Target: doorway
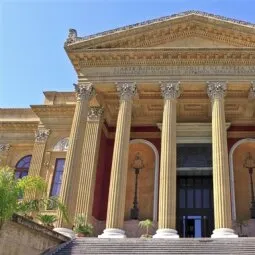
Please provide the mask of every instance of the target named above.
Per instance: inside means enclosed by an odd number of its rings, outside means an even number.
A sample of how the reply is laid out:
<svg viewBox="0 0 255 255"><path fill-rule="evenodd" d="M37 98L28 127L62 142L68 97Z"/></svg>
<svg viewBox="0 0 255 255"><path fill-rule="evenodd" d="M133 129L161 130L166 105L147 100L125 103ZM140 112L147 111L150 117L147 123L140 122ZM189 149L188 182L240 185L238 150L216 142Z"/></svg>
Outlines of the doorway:
<svg viewBox="0 0 255 255"><path fill-rule="evenodd" d="M192 238L207 237L211 236L214 226L213 200L212 175L203 176L199 176L193 175L191 176L177 176L177 209L176 226L180 237Z"/></svg>

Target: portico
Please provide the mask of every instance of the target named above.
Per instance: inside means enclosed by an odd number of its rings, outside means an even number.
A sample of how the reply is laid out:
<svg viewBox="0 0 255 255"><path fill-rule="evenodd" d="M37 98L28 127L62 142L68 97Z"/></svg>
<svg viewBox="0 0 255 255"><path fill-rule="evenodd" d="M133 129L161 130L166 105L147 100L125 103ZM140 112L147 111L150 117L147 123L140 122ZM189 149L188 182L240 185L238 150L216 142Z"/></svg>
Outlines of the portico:
<svg viewBox="0 0 255 255"><path fill-rule="evenodd" d="M222 20L220 17L191 12L186 14L153 21L147 24L138 24L131 27L109 31L108 33L85 37L78 37L77 32L71 29L65 45L66 51L78 74L78 87L90 81L97 94L90 103L104 107L105 121L108 127L116 127L116 131L111 133L115 138L111 169L106 225L104 233L98 237L126 237L123 231L125 204L125 196L129 163L128 155L129 151L128 146L130 138L145 138L142 133L138 132L132 135L131 127L152 127L161 126L161 136L152 132L149 136L161 139L159 179L158 183L159 191L157 199L158 203L158 229L155 238L179 238L176 228L176 197L177 173L176 169L177 123L205 123L210 125L210 133L209 138L212 144L212 152L213 200L215 229L211 237L236 237L232 229L231 204L227 141L226 121L231 125L241 123L249 124L254 123L254 109L248 106L248 97L254 89L255 71L253 61L255 53L254 48L255 42L248 36L248 31L254 31L253 27L247 25L241 36L238 29L241 25L232 20ZM201 134L190 135L202 140L206 137ZM191 138L188 134L186 139Z"/></svg>

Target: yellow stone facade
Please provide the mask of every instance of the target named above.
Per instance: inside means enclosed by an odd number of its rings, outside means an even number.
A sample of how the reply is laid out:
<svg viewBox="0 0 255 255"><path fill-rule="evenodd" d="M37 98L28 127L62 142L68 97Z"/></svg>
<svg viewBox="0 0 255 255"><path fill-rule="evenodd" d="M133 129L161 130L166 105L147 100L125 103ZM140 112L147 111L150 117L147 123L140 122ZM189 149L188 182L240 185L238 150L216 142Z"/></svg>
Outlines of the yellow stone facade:
<svg viewBox="0 0 255 255"><path fill-rule="evenodd" d="M50 91L44 92L45 100L42 105L33 105L28 109L0 109L0 164L15 168L20 159L28 155L33 155L28 174L42 176L48 181L48 196L55 192L53 185L58 185L60 199L67 207L71 223L65 223L60 212L50 211L58 216L57 227L71 228L77 215L84 214L87 222L92 222L99 237L115 237L136 236L132 231L138 224L137 220L130 222L130 210L133 205L135 186L134 159L137 152L141 153L145 167L139 172L137 194L140 220L151 218L157 226L156 237L162 238L186 236L191 233L178 233L181 208L179 196L181 189L178 183L192 175L195 183L197 176L208 176L213 183L212 224L214 231L212 237L235 236L233 230L235 221L241 218L250 219L251 188L248 170L242 165L248 152L255 158L255 25L206 13L191 11L85 37L79 37L75 29L70 29L65 45L65 50L77 73L78 81L74 92L60 92ZM188 146L192 144L198 147L202 144L212 144L211 163L205 167L186 166L178 166L178 145ZM58 179L61 183L55 183L57 160L66 159L62 177ZM196 219L185 218L185 228L187 232ZM185 191L189 197L189 189L186 185ZM192 216L187 207L187 217ZM197 197L194 189L194 204Z"/></svg>

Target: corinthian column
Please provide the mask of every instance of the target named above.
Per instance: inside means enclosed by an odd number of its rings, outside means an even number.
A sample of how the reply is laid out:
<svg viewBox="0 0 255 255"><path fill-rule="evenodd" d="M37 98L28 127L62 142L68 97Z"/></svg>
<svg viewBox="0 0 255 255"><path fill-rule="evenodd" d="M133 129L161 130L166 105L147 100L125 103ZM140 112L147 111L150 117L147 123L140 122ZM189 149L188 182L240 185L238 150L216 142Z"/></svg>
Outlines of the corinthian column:
<svg viewBox="0 0 255 255"><path fill-rule="evenodd" d="M72 227L74 218L77 198L78 188L78 183L80 175L80 171L82 147L84 136L84 131L86 127L88 111L88 107L89 101L95 93L93 86L90 82L86 82L75 85L75 89L77 98L76 106L74 115L70 134L68 151L67 152L63 176L60 193L60 201L67 207L67 211L69 218L70 222L68 223L64 221L62 213L58 210L58 219L57 226L60 227L64 226L67 227Z"/></svg>
<svg viewBox="0 0 255 255"><path fill-rule="evenodd" d="M214 203L214 207L215 229L213 232L212 237L215 238L237 237L232 229L231 210L230 188L229 171L228 159L227 140L227 136L225 122L224 99L226 88L226 83L222 81L208 81L208 87L207 91L212 103L212 138L213 160L213 183Z"/></svg>
<svg viewBox="0 0 255 255"><path fill-rule="evenodd" d="M179 82L173 81L166 82L161 83L161 90L164 101L163 119L162 126L161 149L160 177L159 202L159 206L158 229L156 233L153 237L156 238L180 238L175 229L176 225L176 109L177 99L180 95Z"/></svg>
<svg viewBox="0 0 255 255"><path fill-rule="evenodd" d="M84 139L81 157L81 172L80 176L78 192L76 208L76 215L83 214L85 218L85 223L91 223L92 219L92 213L94 194L94 189L96 176L96 172L98 163L98 154L99 150L102 127L102 123L103 107L90 107L87 120L88 122L85 131Z"/></svg>
<svg viewBox="0 0 255 255"><path fill-rule="evenodd" d="M35 133L35 141L33 149L31 162L28 174L30 176L41 176L41 170L43 166L43 162L45 151L45 149L49 134L50 134L50 130L45 128L39 127L37 131ZM34 199L36 198L36 191L32 191L28 194L25 194L25 198Z"/></svg>
<svg viewBox="0 0 255 255"><path fill-rule="evenodd" d="M10 148L10 144L0 144L0 166L2 167L7 165L7 161L8 155Z"/></svg>
<svg viewBox="0 0 255 255"><path fill-rule="evenodd" d="M124 220L124 212L126 189L127 174L128 160L129 142L130 136L131 118L132 102L132 98L136 92L136 87L134 83L117 83L117 90L120 95L120 104L117 122L113 155L111 173L107 212L106 227L103 234L98 237L103 238L125 238L125 233L122 229Z"/></svg>

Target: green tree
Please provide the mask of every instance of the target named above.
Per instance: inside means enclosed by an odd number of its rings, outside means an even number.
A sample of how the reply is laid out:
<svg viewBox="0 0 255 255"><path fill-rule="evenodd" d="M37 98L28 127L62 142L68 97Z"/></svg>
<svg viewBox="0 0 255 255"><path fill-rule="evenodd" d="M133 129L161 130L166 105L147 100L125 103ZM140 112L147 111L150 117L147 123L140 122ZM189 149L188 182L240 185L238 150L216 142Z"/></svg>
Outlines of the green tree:
<svg viewBox="0 0 255 255"><path fill-rule="evenodd" d="M23 215L25 215L31 212L38 212L42 209L46 209L47 205L52 204L63 212L64 217L68 222L68 219L65 206L58 201L58 198L53 197L51 198L46 198L44 197L47 186L43 178L39 177L29 176L24 177L21 179L16 179L14 174L14 170L8 167L2 167L0 170L0 230L6 221L10 220L13 214L16 213ZM35 190L40 198L31 200L32 199L26 198L22 199L25 193L30 194L28 193Z"/></svg>

